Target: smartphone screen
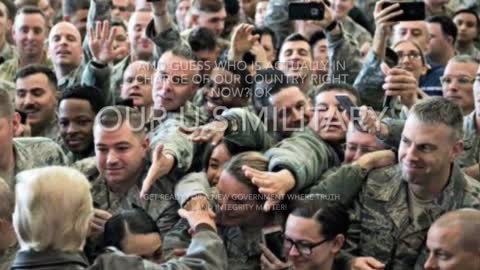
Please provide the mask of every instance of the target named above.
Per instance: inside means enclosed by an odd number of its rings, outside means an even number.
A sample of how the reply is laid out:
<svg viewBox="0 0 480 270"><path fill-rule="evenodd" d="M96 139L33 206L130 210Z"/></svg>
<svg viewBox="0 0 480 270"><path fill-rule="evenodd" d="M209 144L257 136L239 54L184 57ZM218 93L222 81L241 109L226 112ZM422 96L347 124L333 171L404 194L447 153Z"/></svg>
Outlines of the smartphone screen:
<svg viewBox="0 0 480 270"><path fill-rule="evenodd" d="M403 12L403 14L397 16L389 20L392 21L413 21L424 20L426 16L425 15L425 4L422 0L422 2L399 2L398 3L400 4L400 8ZM394 4L398 2L392 2L385 2L383 5L382 9Z"/></svg>
<svg viewBox="0 0 480 270"><path fill-rule="evenodd" d="M284 251L283 247L284 241L284 235L281 227L279 226L277 227L267 228L263 230L263 239L265 244L270 251L279 259L283 261L285 261Z"/></svg>
<svg viewBox="0 0 480 270"><path fill-rule="evenodd" d="M323 3L317 2L294 2L289 4L288 8L288 12L289 20L322 20L324 17L324 12L325 8Z"/></svg>

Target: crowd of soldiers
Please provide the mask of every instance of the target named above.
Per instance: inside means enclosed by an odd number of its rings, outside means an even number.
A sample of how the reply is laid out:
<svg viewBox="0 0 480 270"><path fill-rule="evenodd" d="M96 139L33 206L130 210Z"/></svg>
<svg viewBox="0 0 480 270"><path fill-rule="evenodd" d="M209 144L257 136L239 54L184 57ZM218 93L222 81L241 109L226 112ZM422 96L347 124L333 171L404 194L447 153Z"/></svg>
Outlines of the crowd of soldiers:
<svg viewBox="0 0 480 270"><path fill-rule="evenodd" d="M288 0L0 0L0 269L91 269L370 270L436 269L441 270L480 270L480 181L480 2L472 0L424 0L425 20L395 20L404 12L398 3L386 6L386 0L311 0L323 5L324 16L317 20L290 20Z"/></svg>

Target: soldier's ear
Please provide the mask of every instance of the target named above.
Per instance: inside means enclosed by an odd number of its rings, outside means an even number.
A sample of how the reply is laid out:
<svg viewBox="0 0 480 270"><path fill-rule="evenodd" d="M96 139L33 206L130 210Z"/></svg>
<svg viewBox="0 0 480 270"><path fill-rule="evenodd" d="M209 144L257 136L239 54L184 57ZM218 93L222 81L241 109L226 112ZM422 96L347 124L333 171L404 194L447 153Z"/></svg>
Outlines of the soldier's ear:
<svg viewBox="0 0 480 270"><path fill-rule="evenodd" d="M336 254L340 251L345 241L345 236L342 234L338 234L333 240L333 244L332 248L331 253Z"/></svg>
<svg viewBox="0 0 480 270"><path fill-rule="evenodd" d="M145 135L142 143L142 147L146 150L148 150L150 146L150 141L149 137Z"/></svg>
<svg viewBox="0 0 480 270"><path fill-rule="evenodd" d="M456 159L461 155L464 150L464 143L462 139L455 142L452 151L452 161Z"/></svg>

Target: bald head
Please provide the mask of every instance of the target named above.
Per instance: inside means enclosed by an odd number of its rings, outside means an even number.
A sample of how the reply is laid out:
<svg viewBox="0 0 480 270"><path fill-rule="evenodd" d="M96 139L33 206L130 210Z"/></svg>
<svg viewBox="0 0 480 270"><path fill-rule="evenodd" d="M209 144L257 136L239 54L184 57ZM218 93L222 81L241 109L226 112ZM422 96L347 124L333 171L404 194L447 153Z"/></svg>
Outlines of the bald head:
<svg viewBox="0 0 480 270"><path fill-rule="evenodd" d="M471 252L480 252L480 237L471 237L477 235L480 230L480 211L473 209L462 209L460 210L453 211L445 214L435 221L430 230L437 229L447 229L452 231L450 233L459 234L459 247Z"/></svg>
<svg viewBox="0 0 480 270"><path fill-rule="evenodd" d="M152 80L154 69L153 65L145 61L139 60L130 64L125 71L123 77L123 81L120 94L121 98L126 99L132 99L135 106L144 106L149 107L153 105L152 94Z"/></svg>
<svg viewBox="0 0 480 270"><path fill-rule="evenodd" d="M50 57L53 61L56 71L60 67L64 67L75 68L79 66L83 55L82 48L82 40L81 35L77 28L72 24L68 22L60 22L51 28L49 39L49 47L48 49Z"/></svg>

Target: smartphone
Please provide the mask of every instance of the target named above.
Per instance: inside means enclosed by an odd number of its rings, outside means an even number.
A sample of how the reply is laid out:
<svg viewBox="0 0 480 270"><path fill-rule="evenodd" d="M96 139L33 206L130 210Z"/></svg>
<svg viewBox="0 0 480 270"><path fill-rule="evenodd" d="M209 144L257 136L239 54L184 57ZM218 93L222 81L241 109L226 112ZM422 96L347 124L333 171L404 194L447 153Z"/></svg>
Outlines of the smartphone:
<svg viewBox="0 0 480 270"><path fill-rule="evenodd" d="M263 238L263 242L267 247L276 257L282 261L286 261L285 258L284 250L283 246L284 242L284 236L283 231L281 226L271 226L273 227L268 227L263 229L262 232Z"/></svg>
<svg viewBox="0 0 480 270"><path fill-rule="evenodd" d="M317 2L291 2L288 7L288 12L289 20L323 20L325 8L323 3Z"/></svg>
<svg viewBox="0 0 480 270"><path fill-rule="evenodd" d="M396 52L392 49L388 47L386 49L385 55L388 66L392 68L397 66L399 63L399 58Z"/></svg>
<svg viewBox="0 0 480 270"><path fill-rule="evenodd" d="M400 6L399 9L403 10L403 14L402 14L391 19L389 20L392 21L414 21L425 20L426 17L425 12L425 4L423 1L419 2L397 2L391 1L393 2L385 2L382 7L382 9L383 9L394 4L399 3Z"/></svg>

